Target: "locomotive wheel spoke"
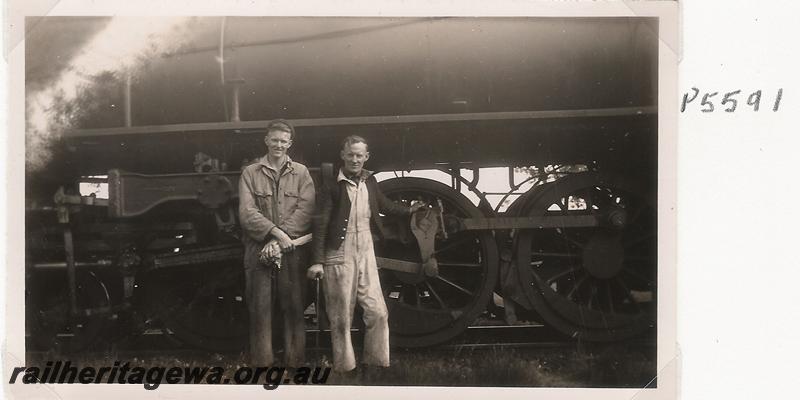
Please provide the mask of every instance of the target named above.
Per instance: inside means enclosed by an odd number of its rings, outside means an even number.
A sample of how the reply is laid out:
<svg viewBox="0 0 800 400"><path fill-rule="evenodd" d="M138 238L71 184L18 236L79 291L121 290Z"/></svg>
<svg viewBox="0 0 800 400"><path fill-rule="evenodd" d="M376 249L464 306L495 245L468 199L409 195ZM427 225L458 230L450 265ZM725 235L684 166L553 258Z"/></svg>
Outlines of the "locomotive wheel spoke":
<svg viewBox="0 0 800 400"><path fill-rule="evenodd" d="M569 269L558 273L548 278L546 282L548 286L559 279L564 277L570 274L574 274L579 271L580 271L580 267L573 267Z"/></svg>
<svg viewBox="0 0 800 400"><path fill-rule="evenodd" d="M471 297L475 294L474 293L468 290L449 280L440 275L439 274L436 278L445 283L455 288Z"/></svg>
<svg viewBox="0 0 800 400"><path fill-rule="evenodd" d="M446 309L448 308L443 301L439 295L434 289L432 285L428 282L426 281L425 283L428 288L430 291L434 296L440 305L442 309Z"/></svg>
<svg viewBox="0 0 800 400"><path fill-rule="evenodd" d="M592 286L590 291L589 298L587 306L589 310L593 309L594 300L595 300L597 293L596 286Z"/></svg>
<svg viewBox="0 0 800 400"><path fill-rule="evenodd" d="M571 300L573 296L581 286L585 283L588 278L588 275L585 275L579 279L575 284L571 290L567 293L566 298Z"/></svg>

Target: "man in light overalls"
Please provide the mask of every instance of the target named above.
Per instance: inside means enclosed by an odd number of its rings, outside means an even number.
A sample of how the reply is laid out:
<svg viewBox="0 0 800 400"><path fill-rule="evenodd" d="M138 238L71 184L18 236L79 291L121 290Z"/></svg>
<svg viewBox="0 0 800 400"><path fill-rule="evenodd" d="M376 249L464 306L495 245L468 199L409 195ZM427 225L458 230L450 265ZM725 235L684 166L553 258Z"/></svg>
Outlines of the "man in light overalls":
<svg viewBox="0 0 800 400"><path fill-rule="evenodd" d="M365 140L358 136L350 136L344 141L341 153L343 163L334 185L323 185L315 218L313 246L313 265L308 269L307 276L312 279L323 278L323 286L328 318L330 322L333 353L334 369L338 371L351 371L357 366L351 340L350 329L356 303L362 307L365 326L363 364L388 368L390 363L389 344L388 315L380 284L373 244L373 234L380 239L384 236L384 228L379 214L409 215L423 205L417 204L410 207L394 203L382 194L372 173L362 168L369 157L368 146Z"/></svg>

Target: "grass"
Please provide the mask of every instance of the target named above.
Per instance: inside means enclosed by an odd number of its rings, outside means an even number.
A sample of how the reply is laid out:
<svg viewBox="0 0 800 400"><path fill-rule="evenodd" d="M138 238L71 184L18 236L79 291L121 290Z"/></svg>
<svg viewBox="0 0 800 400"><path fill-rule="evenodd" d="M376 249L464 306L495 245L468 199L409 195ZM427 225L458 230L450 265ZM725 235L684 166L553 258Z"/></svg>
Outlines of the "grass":
<svg viewBox="0 0 800 400"><path fill-rule="evenodd" d="M481 350L454 351L450 353L417 351L395 352L392 357L392 366L386 369L372 370L353 376L332 375L330 383L354 385L463 386L522 387L645 387L654 377L655 363L640 353L627 351L621 353L616 351L588 352L559 349L512 349L490 348Z"/></svg>
<svg viewBox="0 0 800 400"><path fill-rule="evenodd" d="M332 372L326 384L343 385L476 386L509 387L646 387L655 377L655 361L652 348L638 349L620 345L596 345L589 349L577 346L569 348L520 348L514 349L495 347L476 349L463 347L447 350L415 349L411 350L395 349L392 354L392 366L388 368L360 368L356 372L344 374ZM68 357L45 353L32 354L28 358L28 366L50 360L71 360L73 365L90 366L112 365L114 361L129 362L131 367L138 366L146 367L159 366L169 367L222 366L226 369L226 375L231 375L238 368L246 365L244 354L224 354L180 351L170 355L169 349L155 355L126 355L110 352L100 355L86 354ZM318 351L309 351L308 362L309 366L331 367L329 350Z"/></svg>

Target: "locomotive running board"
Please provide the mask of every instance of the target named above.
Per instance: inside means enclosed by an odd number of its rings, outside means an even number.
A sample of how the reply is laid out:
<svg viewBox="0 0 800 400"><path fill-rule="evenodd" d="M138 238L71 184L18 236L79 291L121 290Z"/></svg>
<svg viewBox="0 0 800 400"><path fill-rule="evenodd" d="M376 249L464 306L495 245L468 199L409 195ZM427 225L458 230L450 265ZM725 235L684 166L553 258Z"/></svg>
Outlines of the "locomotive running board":
<svg viewBox="0 0 800 400"><path fill-rule="evenodd" d="M646 115L655 115L658 111L657 106L636 106L628 107L581 109L486 112L431 114L344 117L305 119L288 119L295 128L364 125L409 124L484 121L573 119L607 117L636 117ZM100 136L167 134L219 131L229 131L235 133L254 133L263 134L270 120L255 121L213 122L157 125L109 128L75 129L64 131L64 137L73 138Z"/></svg>

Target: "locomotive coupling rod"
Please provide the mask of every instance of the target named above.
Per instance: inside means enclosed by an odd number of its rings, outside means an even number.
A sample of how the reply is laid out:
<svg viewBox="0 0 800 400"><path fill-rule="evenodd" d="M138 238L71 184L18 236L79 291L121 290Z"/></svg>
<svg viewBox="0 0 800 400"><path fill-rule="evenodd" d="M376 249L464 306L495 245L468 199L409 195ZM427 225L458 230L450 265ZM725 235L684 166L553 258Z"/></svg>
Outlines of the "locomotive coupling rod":
<svg viewBox="0 0 800 400"><path fill-rule="evenodd" d="M457 230L495 230L518 229L535 229L554 228L597 227L603 225L596 215L580 215L578 216L543 216L521 217L476 218L469 218L459 219L459 225Z"/></svg>

